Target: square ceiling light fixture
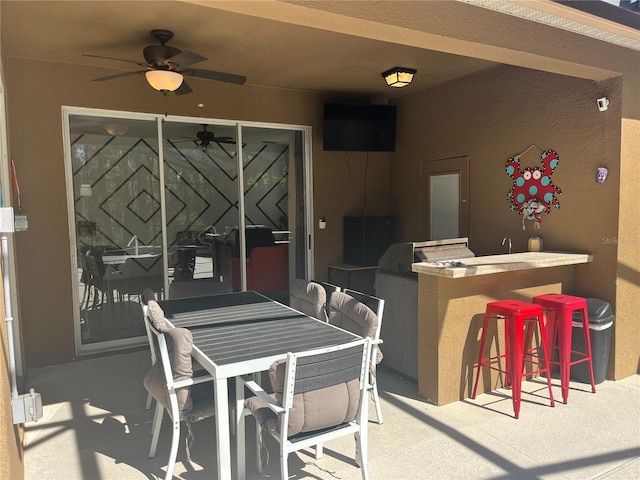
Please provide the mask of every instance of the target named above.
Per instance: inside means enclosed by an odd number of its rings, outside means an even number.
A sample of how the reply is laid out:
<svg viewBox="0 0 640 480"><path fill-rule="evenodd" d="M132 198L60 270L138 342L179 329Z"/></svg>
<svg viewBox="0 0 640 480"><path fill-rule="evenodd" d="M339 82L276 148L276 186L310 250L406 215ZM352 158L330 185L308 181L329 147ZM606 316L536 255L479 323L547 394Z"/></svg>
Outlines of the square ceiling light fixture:
<svg viewBox="0 0 640 480"><path fill-rule="evenodd" d="M178 89L181 85L184 79L184 78L180 73L167 70L150 70L145 73L145 76L150 86L157 90L166 94L166 92L172 92Z"/></svg>
<svg viewBox="0 0 640 480"><path fill-rule="evenodd" d="M412 82L413 78L417 71L418 70L402 67L395 67L381 74L385 81L388 86L399 88L404 87L408 85Z"/></svg>

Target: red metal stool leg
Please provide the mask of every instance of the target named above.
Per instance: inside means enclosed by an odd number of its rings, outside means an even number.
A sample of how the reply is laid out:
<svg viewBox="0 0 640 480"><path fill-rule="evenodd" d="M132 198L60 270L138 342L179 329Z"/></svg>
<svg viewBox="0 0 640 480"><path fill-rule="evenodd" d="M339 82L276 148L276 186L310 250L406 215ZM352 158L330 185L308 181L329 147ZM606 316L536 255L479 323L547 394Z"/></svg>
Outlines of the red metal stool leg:
<svg viewBox="0 0 640 480"><path fill-rule="evenodd" d="M586 351L586 358L588 361L588 365L592 389L592 393L596 393L593 365L592 348L591 350L590 334L588 316L588 312L585 299L584 305L582 309L583 325L584 342Z"/></svg>
<svg viewBox="0 0 640 480"><path fill-rule="evenodd" d="M521 392L522 372L523 368L522 363L523 341L524 329L524 318L521 314L516 314L510 319L505 320L511 324L507 328L511 329L509 337L505 339L505 343L510 346L508 357L509 364L507 370L511 380L512 400L515 418L519 418L521 402Z"/></svg>
<svg viewBox="0 0 640 480"><path fill-rule="evenodd" d="M547 359L547 339L544 326L542 307L529 303L513 300L506 300L498 302L491 302L487 304L480 343L480 351L478 359L478 368L471 398L475 398L480 375L483 367L487 367L505 373L505 384L512 388L512 399L515 417L519 419L519 414L521 402L521 384L523 375L524 363L530 355L539 357L536 349L524 351L525 329L525 322L535 321L540 329L542 348ZM493 357L484 357L484 352L489 322L492 317L504 318L505 322L504 332L504 354ZM554 406L548 363L545 361L545 369L549 391L551 406ZM495 367L490 362L505 358L505 370ZM531 375L543 371L539 369L526 374ZM531 337L527 332L527 347Z"/></svg>
<svg viewBox="0 0 640 480"><path fill-rule="evenodd" d="M478 372L477 372L473 390L471 398L475 400L481 370L483 362L483 358L484 350L486 342L486 337L488 328L489 320L491 316L490 312L486 311L484 318L482 334L481 333L480 347L478 361Z"/></svg>
<svg viewBox="0 0 640 480"><path fill-rule="evenodd" d="M551 339L552 344L550 362L559 365L560 371L561 388L563 401L566 405L568 400L571 366L583 362L588 362L591 380L592 392L596 393L593 375L592 354L591 350L586 299L569 295L557 294L547 294L534 297L533 303L540 305L544 308L547 319L551 316L553 320L553 333ZM585 337L585 352L577 352L572 350L572 344L573 314L576 310L581 312L583 330ZM557 362L553 359L556 342L558 342L559 358ZM578 354L582 357L572 361L572 354Z"/></svg>

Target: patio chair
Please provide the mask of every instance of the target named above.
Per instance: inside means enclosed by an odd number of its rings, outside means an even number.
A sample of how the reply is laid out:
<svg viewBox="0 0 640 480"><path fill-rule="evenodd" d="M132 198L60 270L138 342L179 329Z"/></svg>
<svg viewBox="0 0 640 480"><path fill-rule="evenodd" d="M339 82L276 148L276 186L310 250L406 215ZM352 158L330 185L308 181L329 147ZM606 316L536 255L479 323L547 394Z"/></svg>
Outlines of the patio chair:
<svg viewBox="0 0 640 480"><path fill-rule="evenodd" d="M145 328L149 345L151 361L151 365L156 364L158 359L157 348L157 342L153 333L149 326L152 321L150 318L149 302L157 300L154 291L150 288L146 288L143 292L141 297L142 301L143 319L144 317ZM192 371L200 372L204 368L192 358ZM149 391L145 407L146 411L150 409L153 401L153 397L150 391ZM158 311L157 315L159 318L160 314ZM152 431L154 431L154 426L152 426ZM161 309L158 304L158 309ZM154 310L157 311L157 310L154 306Z"/></svg>
<svg viewBox="0 0 640 480"><path fill-rule="evenodd" d="M369 385L375 406L378 424L382 424L383 420L376 379L376 366L381 362L383 355L379 347L381 326L385 300L350 289L344 289L343 291L334 293L331 297L329 307L329 323L356 334L372 338Z"/></svg>
<svg viewBox="0 0 640 480"><path fill-rule="evenodd" d="M256 382L246 380L245 385L257 396L245 400L245 406L254 416L260 427L259 431L260 439L266 434L272 436L279 444L280 455L281 479L288 479L288 454L306 448L343 436L354 434L356 439L356 462L360 467L363 480L367 480L367 442L368 429L366 392L367 384L366 374L371 340L365 337L346 344L298 353L288 353L286 358L275 362L268 371L274 393L269 396ZM257 473L263 472L260 448L257 453Z"/></svg>
<svg viewBox="0 0 640 480"><path fill-rule="evenodd" d="M326 322L328 319L326 313L326 292L322 285L317 283L300 279L295 279L290 283L289 290L289 305L297 310L310 316Z"/></svg>
<svg viewBox="0 0 640 480"><path fill-rule="evenodd" d="M193 439L191 424L214 415L212 377L208 375L193 377L191 354L193 344L191 331L183 328L172 328L166 323L162 309L155 300L149 300L147 304L148 314L145 321L153 337L156 352L158 356L155 363L144 378L144 386L156 400L156 407L152 427L152 437L149 458L155 457L164 411L168 412L172 422L172 440L169 460L164 480L172 479L179 444L181 421L185 421L188 429L186 452L190 462L190 446Z"/></svg>

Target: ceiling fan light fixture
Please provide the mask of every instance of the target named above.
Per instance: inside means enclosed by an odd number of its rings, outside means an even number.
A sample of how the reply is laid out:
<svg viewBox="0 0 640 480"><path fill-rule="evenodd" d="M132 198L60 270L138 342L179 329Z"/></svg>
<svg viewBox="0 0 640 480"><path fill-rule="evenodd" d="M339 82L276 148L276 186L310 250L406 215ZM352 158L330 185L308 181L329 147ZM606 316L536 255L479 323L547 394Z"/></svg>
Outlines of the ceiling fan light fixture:
<svg viewBox="0 0 640 480"><path fill-rule="evenodd" d="M104 125L104 127L105 131L109 134L113 136L121 136L125 134L128 130L128 126L124 124L110 123L108 123Z"/></svg>
<svg viewBox="0 0 640 480"><path fill-rule="evenodd" d="M397 88L401 88L411 84L414 76L417 72L417 70L403 67L395 67L381 74L385 81L388 86Z"/></svg>
<svg viewBox="0 0 640 480"><path fill-rule="evenodd" d="M184 79L183 75L179 73L167 70L150 70L145 73L145 76L150 86L155 89L162 92L172 92L178 89L181 85Z"/></svg>

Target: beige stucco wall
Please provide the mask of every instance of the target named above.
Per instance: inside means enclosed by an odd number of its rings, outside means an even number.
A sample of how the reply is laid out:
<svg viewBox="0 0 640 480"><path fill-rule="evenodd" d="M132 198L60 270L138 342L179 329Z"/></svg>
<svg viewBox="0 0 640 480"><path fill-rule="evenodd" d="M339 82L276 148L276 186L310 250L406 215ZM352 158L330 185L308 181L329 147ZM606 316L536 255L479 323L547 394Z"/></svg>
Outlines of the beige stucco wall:
<svg viewBox="0 0 640 480"><path fill-rule="evenodd" d="M593 263L576 267L575 286L567 293L600 298L610 302L617 314L608 376L621 378L637 371L639 339L637 313L638 267L639 237L637 191L637 185L627 181L637 162L637 121L624 121L624 138L628 139L621 150L622 81L618 79L596 82L512 67L502 66L404 98L399 101L399 150L391 159L391 198L393 214L398 218L396 236L400 241L422 240L420 209L420 161L469 155L470 159L469 236L470 247L478 255L503 253L502 237L513 238L514 251L526 251L528 238L533 235L542 235L546 250L588 252L593 254ZM526 222L527 229L523 232L521 217L510 211L506 196L513 182L504 172L507 159L524 151L532 144L559 153L559 164L551 179L563 191L558 197L561 207L542 217L541 230L534 230L532 222ZM522 157L521 168L540 166L538 152ZM609 179L603 184L594 182L596 170L600 165L609 168ZM607 112L599 112L594 100L605 95L612 101ZM617 220L619 207L622 213L620 225ZM616 240L624 235L625 244Z"/></svg>
<svg viewBox="0 0 640 480"><path fill-rule="evenodd" d="M241 87L195 80L190 83L197 92L190 103L174 95L164 96L152 90L138 77L103 83L90 82L96 72L86 68L16 59L9 59L7 72L8 111L10 120L10 149L20 181L22 212L28 214L29 232L16 234L16 243L24 348L27 368L71 361L74 356L73 309L71 290L70 243L65 188L61 105L190 116L258 121L312 126L316 230L318 217L325 216L330 227L317 232L316 278L326 278L326 263L342 261L342 215L361 213L364 203L365 170L367 172L366 213L388 213L388 154L322 152L321 128L323 97L300 91L259 88L248 86ZM196 107L198 102L206 104L204 109Z"/></svg>
<svg viewBox="0 0 640 480"><path fill-rule="evenodd" d="M623 119L622 124L622 133L620 199L619 226L617 238L618 257L617 268L617 294L616 311L618 324L614 335L614 360L612 377L618 379L626 377L640 371L640 297L638 290L640 283L640 199L637 174L640 168L640 120Z"/></svg>

